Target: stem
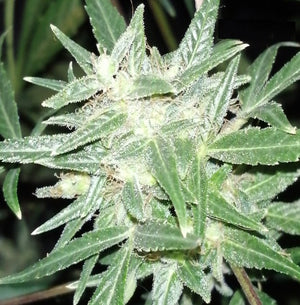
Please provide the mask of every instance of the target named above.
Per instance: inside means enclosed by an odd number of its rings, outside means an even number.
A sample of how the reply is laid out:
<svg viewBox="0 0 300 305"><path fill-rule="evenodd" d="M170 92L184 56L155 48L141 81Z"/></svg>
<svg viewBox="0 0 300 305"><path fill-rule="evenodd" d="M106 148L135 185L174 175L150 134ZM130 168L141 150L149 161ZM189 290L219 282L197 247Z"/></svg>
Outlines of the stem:
<svg viewBox="0 0 300 305"><path fill-rule="evenodd" d="M237 279L248 301L250 305L262 305L262 303L257 294L244 268L238 267L234 265L231 265L231 268Z"/></svg>
<svg viewBox="0 0 300 305"><path fill-rule="evenodd" d="M167 20L167 17L164 12L157 0L148 0L149 5L153 13L155 19L160 29L162 35L169 50L171 51L177 48L177 42L169 24Z"/></svg>
<svg viewBox="0 0 300 305"><path fill-rule="evenodd" d="M73 290L66 287L71 283L67 283L54 287L47 290L36 292L22 296L2 301L0 301L0 305L20 305L32 303L38 301L47 299L72 292Z"/></svg>
<svg viewBox="0 0 300 305"><path fill-rule="evenodd" d="M4 11L5 9L5 14L4 21L5 31L7 31L6 46L7 53L8 71L9 76L12 83L14 89L16 86L15 63L14 56L14 51L13 32L14 12L14 8L15 0L6 0L4 4L5 6Z"/></svg>

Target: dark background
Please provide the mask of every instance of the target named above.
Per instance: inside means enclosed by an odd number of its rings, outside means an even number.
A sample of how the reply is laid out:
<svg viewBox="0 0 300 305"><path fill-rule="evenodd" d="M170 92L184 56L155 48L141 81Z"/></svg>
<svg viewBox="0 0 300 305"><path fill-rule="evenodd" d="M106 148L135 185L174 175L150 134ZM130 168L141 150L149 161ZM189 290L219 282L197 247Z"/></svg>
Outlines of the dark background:
<svg viewBox="0 0 300 305"><path fill-rule="evenodd" d="M215 35L216 40L228 38L239 39L251 45L245 51L245 58L251 62L259 53L272 44L282 41L295 41L300 42L300 1L292 0L221 0L219 15ZM0 219L0 268L4 269L3 264L13 264L18 265L14 252L25 261L34 261L38 257L42 257L54 246L59 230L39 236L30 236L30 232L41 223L53 215L66 205L66 201L60 202L51 199L47 204L49 208L45 211L45 204L41 205L33 195L36 186L36 181L40 181L38 185L49 184L49 180L44 183L46 177L33 177L35 184L25 181L19 191L19 197L23 198L20 205L24 216L21 222L15 219L3 202L3 198L0 197L2 215ZM278 305L300 305L299 284L284 277L271 272L273 278L263 285L264 290L278 301ZM140 3L146 4L145 17L145 28L149 45L156 45L162 53L169 52L147 1L127 0L120 0L119 3L126 20L129 21L132 14L132 9ZM286 112L292 123L300 127L300 117L299 104L300 88L299 83L293 86L279 96L277 100L282 103ZM189 24L191 17L185 5L183 0L172 0L177 16L168 18L177 41L179 43ZM73 39L91 51L95 51L95 41L91 33L91 28L87 19ZM274 73L298 51L292 48L281 48L274 66ZM17 40L25 0L16 0L15 36ZM53 285L71 280L79 274L75 267L72 272L59 273L58 277L51 279ZM279 200L294 200L299 198L299 183L297 183L280 196ZM34 303L39 305L56 304L72 304L72 295ZM299 238L288 237L281 241L282 247L299 246L300 242ZM61 61L70 60L66 51L60 51L54 60ZM151 282L146 282L137 289L139 293L147 292L151 287ZM0 0L0 32L2 32L3 26L1 18L3 7ZM229 279L230 287L237 287L237 282ZM212 305L221 304L216 293L216 298ZM133 298L131 305L139 305ZM86 304L88 300L83 300L82 304ZM39 74L43 76L44 70ZM46 69L52 69L49 65Z"/></svg>

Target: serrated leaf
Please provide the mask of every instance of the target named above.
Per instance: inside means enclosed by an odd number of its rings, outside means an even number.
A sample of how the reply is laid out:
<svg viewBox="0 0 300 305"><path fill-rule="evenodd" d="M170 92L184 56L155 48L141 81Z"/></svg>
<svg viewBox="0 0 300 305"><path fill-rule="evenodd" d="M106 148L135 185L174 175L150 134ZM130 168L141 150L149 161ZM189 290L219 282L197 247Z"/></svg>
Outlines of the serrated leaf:
<svg viewBox="0 0 300 305"><path fill-rule="evenodd" d="M106 304L115 305L123 305L124 303L125 292L128 269L131 253L131 246L127 245L122 249L120 254L115 262L103 276L99 285L88 304L89 305L108 305Z"/></svg>
<svg viewBox="0 0 300 305"><path fill-rule="evenodd" d="M14 99L14 95L12 86L10 82L7 74L5 70L2 62L0 62L0 121L0 134L5 138L17 138L21 137L21 130L19 120L16 103Z"/></svg>
<svg viewBox="0 0 300 305"><path fill-rule="evenodd" d="M63 45L71 54L79 65L87 75L93 73L92 62L91 63L92 57L92 53L91 53L76 43L67 36L62 32L55 26L54 25L50 25L51 29L55 35L60 41Z"/></svg>
<svg viewBox="0 0 300 305"><path fill-rule="evenodd" d="M23 163L32 163L41 158L44 157L50 156L50 153L53 149L54 145L58 143L62 143L66 139L66 135L56 135L52 136L32 136L26 137L19 139L8 139L4 141L0 142L0 159L5 162L10 162L14 163L18 162Z"/></svg>
<svg viewBox="0 0 300 305"><path fill-rule="evenodd" d="M247 216L241 213L223 198L221 194L216 190L211 190L208 194L208 201L207 212L210 217L220 219L230 224L259 232L266 232L267 230L263 225L259 223Z"/></svg>
<svg viewBox="0 0 300 305"><path fill-rule="evenodd" d="M200 10L197 11L185 35L180 44L177 52L184 64L185 69L195 65L196 64L200 64L210 56L212 47L213 37L214 28L219 4L219 0L206 0L203 4Z"/></svg>
<svg viewBox="0 0 300 305"><path fill-rule="evenodd" d="M300 154L300 134L298 131L295 135L287 134L275 128L267 128L263 129L255 128L246 129L231 133L218 139L208 147L208 154L212 157L227 162L235 164L246 164L255 165L259 164L272 165L278 164L278 162L287 162L298 161Z"/></svg>
<svg viewBox="0 0 300 305"><path fill-rule="evenodd" d="M123 226L115 227L97 230L85 234L81 237L77 238L70 242L65 246L52 251L48 256L42 259L30 267L14 275L9 276L0 279L0 284L18 283L28 281L50 275L60 270L64 269L106 249L122 241L128 237L129 233L128 228Z"/></svg>
<svg viewBox="0 0 300 305"><path fill-rule="evenodd" d="M295 264L287 257L284 254L274 250L265 240L257 237L241 230L229 229L227 227L225 240L221 244L223 254L226 260L238 266L260 269L269 269L286 274L296 279L300 280L300 267Z"/></svg>
<svg viewBox="0 0 300 305"><path fill-rule="evenodd" d="M300 52L298 52L289 62L285 64L283 68L282 68L269 80L260 93L256 98L255 107L260 106L266 103L271 100L279 93L285 89L290 85L300 79ZM247 110L250 111L250 109Z"/></svg>
<svg viewBox="0 0 300 305"><path fill-rule="evenodd" d="M192 264L188 261L183 261L179 266L177 272L180 278L184 285L191 289L194 292L200 295L206 303L210 303L211 297L211 291L213 287L213 284L210 278L210 276L206 275L198 264Z"/></svg>
<svg viewBox="0 0 300 305"><path fill-rule="evenodd" d="M229 103L234 89L234 83L237 72L240 56L236 56L231 62L228 66L220 83L219 88L215 92L215 93L212 97L212 101L208 105L206 111L208 121L211 126L211 129L215 130L217 134L223 122L225 116L228 110Z"/></svg>
<svg viewBox="0 0 300 305"><path fill-rule="evenodd" d="M74 294L73 303L73 305L77 305L79 302L81 297L85 290L87 286L88 281L91 273L96 264L99 257L99 255L97 254L93 256L92 256L86 260L85 261L83 265L82 269L78 283L78 285Z"/></svg>
<svg viewBox="0 0 300 305"><path fill-rule="evenodd" d="M177 227L172 226L168 224L164 224L153 222L148 222L144 224L136 226L134 238L134 245L138 250L149 251L175 250L181 250L194 249L198 246L200 241L199 238L191 234L187 234L186 237L183 237L180 231Z"/></svg>
<svg viewBox="0 0 300 305"><path fill-rule="evenodd" d="M161 138L157 138L150 143L150 150L149 161L150 169L152 173L166 192L170 198L175 209L176 214L178 218L179 225L183 236L186 236L187 232L189 231L187 221L187 213L186 206L183 193L182 194L181 188L180 177L179 179L176 163L174 156L174 152L171 145L165 140Z"/></svg>
<svg viewBox="0 0 300 305"><path fill-rule="evenodd" d="M162 265L155 269L154 274L153 282L152 299L152 305L176 305L180 297L182 292L183 286L176 272L177 267L176 264L170 264Z"/></svg>
<svg viewBox="0 0 300 305"><path fill-rule="evenodd" d="M132 179L126 181L122 191L122 197L124 205L128 212L136 219L140 221L144 221L146 217L144 209L144 203L142 190L137 178L136 177L132 177Z"/></svg>
<svg viewBox="0 0 300 305"><path fill-rule="evenodd" d="M257 97L260 93L265 85L268 79L279 48L283 46L299 46L294 43L285 42L281 42L274 45L270 47L258 56L248 69L248 72L251 77L251 84L245 88L239 91L239 95L241 100L241 105L244 112L248 112L250 108L255 107L257 101Z"/></svg>
<svg viewBox="0 0 300 305"><path fill-rule="evenodd" d="M104 0L100 1L94 0L86 0L86 10L90 18L90 21L93 27L93 31L96 38L102 50L106 50L109 54L111 52L116 42L122 33L125 31L126 25L124 20L118 12L113 6L109 0Z"/></svg>
<svg viewBox="0 0 300 305"><path fill-rule="evenodd" d="M45 107L49 107L54 109L58 109L71 103L75 103L80 102L86 100L91 97L98 92L104 89L103 85L95 75L87 76L77 79L72 82L67 84L64 89L44 101L42 104Z"/></svg>
<svg viewBox="0 0 300 305"><path fill-rule="evenodd" d="M190 172L188 178L187 185L188 183L188 188L194 196L197 204L192 206L192 208L194 219L194 233L202 240L204 236L206 220L207 212L207 193L208 183L204 160L199 156L196 155L191 165Z"/></svg>
<svg viewBox="0 0 300 305"><path fill-rule="evenodd" d="M58 91L62 90L67 84L66 82L61 80L49 79L37 77L24 77L23 79L28 82L32 83L36 85L51 89L51 90Z"/></svg>
<svg viewBox="0 0 300 305"><path fill-rule="evenodd" d="M291 124L288 120L280 104L275 102L271 102L262 106L255 108L255 110L251 112L249 116L260 119L261 120L271 125L272 126L277 128L288 133L295 134L296 132L296 127L293 127Z"/></svg>
<svg viewBox="0 0 300 305"><path fill-rule="evenodd" d="M93 214L100 206L102 202L102 198L101 194L106 180L103 176L93 176L90 180L90 184L87 193L81 196L42 225L40 226L32 232L32 235L40 234L54 229L74 219L79 218L85 218L89 214Z"/></svg>
<svg viewBox="0 0 300 305"><path fill-rule="evenodd" d="M62 247L64 247L75 235L82 227L87 221L87 219L85 218L77 218L66 223L66 224L61 235L58 240L54 248L55 249Z"/></svg>
<svg viewBox="0 0 300 305"><path fill-rule="evenodd" d="M122 126L125 121L127 117L125 113L119 113L114 110L110 110L100 114L87 121L86 124L70 134L67 141L62 144L55 147L52 152L51 156L62 154L73 150L79 147L94 141L98 140L103 137L106 136L115 131Z"/></svg>
<svg viewBox="0 0 300 305"><path fill-rule="evenodd" d="M279 230L289 234L300 235L300 200L292 203L276 202L272 204L267 208L266 221L266 225L277 230Z"/></svg>
<svg viewBox="0 0 300 305"><path fill-rule="evenodd" d="M20 171L19 167L18 169L10 169L7 173L4 180L3 185L3 190L4 198L7 204L14 214L20 219L22 218L21 210L20 207L17 194L17 187Z"/></svg>
<svg viewBox="0 0 300 305"><path fill-rule="evenodd" d="M107 150L102 146L100 142L96 142L86 146L81 150L77 152L65 154L53 157L45 157L47 158L42 157L34 162L36 163L50 168L65 169L93 174L99 172L100 165L101 159L107 155Z"/></svg>
<svg viewBox="0 0 300 305"><path fill-rule="evenodd" d="M194 65L184 71L179 77L179 81L176 87L179 91L188 86L214 68L220 64L231 58L235 55L240 52L248 46L240 41L236 40L224 40L217 43L213 48L211 56L202 63Z"/></svg>
<svg viewBox="0 0 300 305"><path fill-rule="evenodd" d="M132 76L139 75L146 55L146 43L145 38L143 18L144 10L144 5L139 5L134 14L131 20L130 25L135 32L135 38L131 46L128 59L128 71Z"/></svg>
<svg viewBox="0 0 300 305"><path fill-rule="evenodd" d="M239 181L239 188L246 194L249 201L255 203L261 201L273 199L276 196L282 192L290 185L294 183L300 175L300 171L299 164L292 163L294 164L287 164L270 167L263 166L255 167L241 175L237 176L237 178Z"/></svg>

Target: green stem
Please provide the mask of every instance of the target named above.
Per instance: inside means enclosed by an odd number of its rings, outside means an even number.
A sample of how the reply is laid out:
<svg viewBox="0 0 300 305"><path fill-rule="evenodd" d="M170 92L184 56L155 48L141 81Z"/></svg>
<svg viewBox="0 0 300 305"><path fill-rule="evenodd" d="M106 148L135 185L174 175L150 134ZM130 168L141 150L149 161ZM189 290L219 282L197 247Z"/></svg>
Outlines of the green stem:
<svg viewBox="0 0 300 305"><path fill-rule="evenodd" d="M71 283L66 283L49 289L44 291L41 291L22 296L6 300L0 301L0 305L18 305L29 304L38 301L47 299L61 295L62 295L73 292L73 289L67 288L67 285Z"/></svg>
<svg viewBox="0 0 300 305"><path fill-rule="evenodd" d="M15 63L14 56L14 48L13 33L14 11L15 0L6 0L4 4L5 4L5 13L4 22L5 30L7 31L6 46L7 53L8 71L9 76L12 83L14 89L16 86Z"/></svg>
<svg viewBox="0 0 300 305"><path fill-rule="evenodd" d="M169 50L171 51L176 49L177 47L177 42L169 24L167 20L167 17L162 8L159 4L157 0L148 0L149 5L153 13L155 19L160 29L162 35Z"/></svg>
<svg viewBox="0 0 300 305"><path fill-rule="evenodd" d="M231 268L237 279L250 305L262 305L262 303L257 294L244 268L238 267L234 265L231 265Z"/></svg>

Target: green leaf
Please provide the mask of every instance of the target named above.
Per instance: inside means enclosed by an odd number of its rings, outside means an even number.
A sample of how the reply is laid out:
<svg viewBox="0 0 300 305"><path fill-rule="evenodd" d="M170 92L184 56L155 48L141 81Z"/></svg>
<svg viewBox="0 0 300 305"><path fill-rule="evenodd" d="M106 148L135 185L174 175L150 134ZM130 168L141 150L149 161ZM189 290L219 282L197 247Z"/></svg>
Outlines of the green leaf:
<svg viewBox="0 0 300 305"><path fill-rule="evenodd" d="M180 264L178 269L177 272L180 278L184 285L191 289L194 292L200 295L206 303L210 303L211 299L211 291L213 287L212 283L210 279L210 276L205 274L203 270L201 269L200 265L195 263L193 264L188 261L185 261Z"/></svg>
<svg viewBox="0 0 300 305"><path fill-rule="evenodd" d="M300 235L300 200L292 203L276 202L272 204L267 208L266 221L266 225L277 230L279 230L289 234Z"/></svg>
<svg viewBox="0 0 300 305"><path fill-rule="evenodd" d="M262 304L263 305L277 305L277 302L273 299L271 298L265 293L260 290L259 290L254 287L255 290ZM244 295L241 290L237 290L234 294L230 301L229 305L246 305L244 298Z"/></svg>
<svg viewBox="0 0 300 305"><path fill-rule="evenodd" d="M272 46L267 49L261 54L259 56L251 65L248 69L248 72L251 77L251 84L239 91L240 98L243 112L248 112L252 108L256 108L257 104L257 98L263 89L268 79L279 48L283 46L298 46L298 44L287 42L281 42L283 43L278 43Z"/></svg>
<svg viewBox="0 0 300 305"><path fill-rule="evenodd" d="M208 105L207 110L206 108L207 119L212 129L216 131L215 133L217 133L221 126L228 109L229 104L234 88L234 82L236 77L240 56L236 56L231 62L228 66L222 79L219 87L215 92L215 93L212 97L212 101Z"/></svg>
<svg viewBox="0 0 300 305"><path fill-rule="evenodd" d="M74 294L73 303L73 305L77 305L79 302L81 297L85 290L87 286L88 281L92 271L96 264L98 260L99 256L97 253L96 255L92 256L85 261L83 265L82 269L78 283L78 285Z"/></svg>
<svg viewBox="0 0 300 305"><path fill-rule="evenodd" d="M3 187L3 192L5 200L7 204L14 214L21 220L22 216L17 195L17 187L20 171L19 167L18 169L10 169L7 173L4 180Z"/></svg>
<svg viewBox="0 0 300 305"><path fill-rule="evenodd" d="M51 89L51 90L58 91L62 90L67 84L65 81L51 79L47 79L38 77L24 77L23 79L28 82L32 83L36 85Z"/></svg>
<svg viewBox="0 0 300 305"><path fill-rule="evenodd" d="M71 103L75 103L80 102L86 100L91 97L95 94L103 89L103 85L95 75L91 76L87 76L77 79L70 83L69 83L58 93L45 100L42 104L45 107L49 107L54 109L58 109Z"/></svg>
<svg viewBox="0 0 300 305"><path fill-rule="evenodd" d="M79 218L69 221L65 226L54 248L55 249L62 247L64 247L75 235L82 227L87 221L90 216L89 214L86 218Z"/></svg>
<svg viewBox="0 0 300 305"><path fill-rule="evenodd" d="M226 230L226 236L221 246L225 259L231 263L249 268L264 269L262 268L269 269L286 274L296 279L300 280L300 267L293 263L290 259L285 256L284 252L275 251L266 240L257 237L241 230L237 230L228 228Z"/></svg>
<svg viewBox="0 0 300 305"><path fill-rule="evenodd" d="M131 47L128 59L128 71L132 76L139 75L141 71L146 55L146 45L144 29L143 17L144 9L144 5L139 5L134 14L131 20L130 25L135 32L135 38Z"/></svg>
<svg viewBox="0 0 300 305"><path fill-rule="evenodd" d="M115 131L122 126L125 121L127 117L125 114L117 112L113 110L109 110L109 111L96 115L92 119L88 120L84 126L79 128L75 131L71 133L66 142L62 144L55 147L52 152L52 156L62 154L73 150L88 143L93 142L101 138L106 136Z"/></svg>
<svg viewBox="0 0 300 305"><path fill-rule="evenodd" d="M208 154L212 157L227 162L235 164L246 164L255 165L259 164L272 165L278 164L278 162L287 162L298 161L300 154L300 133L298 132L294 135L287 134L275 128L267 128L263 129L255 128L246 129L231 133L218 139L208 147Z"/></svg>
<svg viewBox="0 0 300 305"><path fill-rule="evenodd" d="M19 273L0 279L0 284L18 283L35 279L50 275L58 271L66 268L83 260L108 248L122 241L128 237L129 232L127 227L119 226L120 227L115 227L97 230L85 234L81 237L77 238L70 242L65 246L52 251L48 256L42 259L30 267Z"/></svg>
<svg viewBox="0 0 300 305"><path fill-rule="evenodd" d="M107 150L102 146L100 142L96 142L89 145L84 146L83 149L77 152L65 154L53 157L45 157L47 158L42 157L39 159L35 160L35 163L51 168L60 169L66 169L74 171L85 172L85 173L94 174L99 171L99 166L102 158L107 155ZM0 154L1 157L1 151Z"/></svg>
<svg viewBox="0 0 300 305"><path fill-rule="evenodd" d="M293 184L300 175L300 164L296 163L286 164L271 167L263 166L254 167L241 175L237 176L239 183L239 188L247 195L247 199L251 202L256 203L260 201L270 200L285 190L289 185Z"/></svg>
<svg viewBox="0 0 300 305"><path fill-rule="evenodd" d="M66 140L66 135L55 135L53 136L32 136L26 137L19 139L8 139L4 141L0 142L0 159L5 162L9 162L14 163L18 162L25 163L32 163L39 159L43 157L49 157L52 150L54 146Z"/></svg>
<svg viewBox="0 0 300 305"><path fill-rule="evenodd" d="M176 161L174 157L174 152L172 146L165 140L161 138L157 138L150 143L151 151L150 149L149 162L150 168L152 173L166 192L170 198L175 209L176 214L178 218L179 225L183 236L185 236L189 230L187 220L187 213L186 206L183 194L181 188L181 184L176 165Z"/></svg>
<svg viewBox="0 0 300 305"><path fill-rule="evenodd" d="M132 250L130 244L121 249L118 258L110 268L105 273L101 279L99 285L88 304L89 305L108 305L106 304L115 305L123 305L124 303L126 283L129 263L131 255Z"/></svg>
<svg viewBox="0 0 300 305"><path fill-rule="evenodd" d="M213 35L218 9L219 4L219 0L210 0L204 2L200 10L197 11L185 35L180 44L177 52L184 64L185 69L195 65L196 64L200 64L210 56L212 47L213 39Z"/></svg>
<svg viewBox="0 0 300 305"><path fill-rule="evenodd" d="M144 203L142 190L137 178L133 176L131 180L127 180L123 188L122 195L123 202L125 207L130 214L136 219L140 221L145 221L146 217L144 209Z"/></svg>
<svg viewBox="0 0 300 305"><path fill-rule="evenodd" d="M281 105L278 103L274 102L270 102L262 106L255 108L255 110L251 112L249 116L254 117L252 118L257 118L271 125L272 126L277 128L288 133L295 134L296 132L296 127L293 127L285 115Z"/></svg>
<svg viewBox="0 0 300 305"><path fill-rule="evenodd" d="M300 52L298 52L289 62L284 65L284 67L279 70L268 82L264 87L260 93L256 98L255 107L260 106L266 103L271 100L279 93L285 89L290 85L300 79ZM250 111L251 109L247 110Z"/></svg>
<svg viewBox="0 0 300 305"><path fill-rule="evenodd" d="M0 134L5 138L17 138L21 137L21 130L19 120L16 103L14 99L13 89L3 65L0 61Z"/></svg>
<svg viewBox="0 0 300 305"><path fill-rule="evenodd" d="M199 156L196 155L191 165L190 172L188 176L188 188L194 196L197 204L192 206L192 208L194 219L194 232L202 241L204 236L207 212L207 194L208 182L207 177L204 160Z"/></svg>
<svg viewBox="0 0 300 305"><path fill-rule="evenodd" d="M227 223L232 224L236 226L260 232L266 232L267 230L263 225L259 223L247 216L238 211L234 206L227 202L217 190L210 190L208 197L208 201L207 212L210 217L220 219Z"/></svg>
<svg viewBox="0 0 300 305"><path fill-rule="evenodd" d="M113 6L109 0L100 0L102 1L94 0L86 0L86 10L90 18L90 21L93 27L93 31L95 36L97 40L100 45L101 50L105 50L109 53L111 52L116 42L122 33L125 31L126 25L124 20L118 12Z"/></svg>
<svg viewBox="0 0 300 305"><path fill-rule="evenodd" d="M40 234L54 229L74 219L79 218L85 218L88 214L92 216L95 212L100 206L102 202L102 195L104 185L106 180L101 176L93 176L90 181L90 185L87 193L79 197L73 202L50 219L48 220L42 225L35 229L32 233L32 235Z"/></svg>
<svg viewBox="0 0 300 305"><path fill-rule="evenodd" d="M136 226L134 240L134 245L138 250L149 251L177 250L183 250L194 249L198 246L200 241L199 238L191 234L187 234L186 237L183 237L180 231L177 227L171 226L168 224L164 224L153 222L148 222L145 224Z"/></svg>
<svg viewBox="0 0 300 305"><path fill-rule="evenodd" d="M178 301L181 295L183 288L183 286L176 272L177 266L173 263L174 264L169 263L169 264L159 266L159 267L154 270L152 297L152 305L174 305L178 304Z"/></svg>
<svg viewBox="0 0 300 305"><path fill-rule="evenodd" d="M50 24L51 29L55 35L60 41L63 45L72 55L75 59L76 61L83 70L87 75L93 73L92 62L91 63L92 57L92 53L89 52L79 45L73 41L56 27L57 26L51 25Z"/></svg>
<svg viewBox="0 0 300 305"><path fill-rule="evenodd" d="M241 41L235 40L223 40L215 45L212 51L211 56L202 63L194 65L187 69L179 76L179 80L177 86L179 92L184 88L190 85L200 77L220 64L231 58L235 55L240 52L248 46L247 44L243 44Z"/></svg>

